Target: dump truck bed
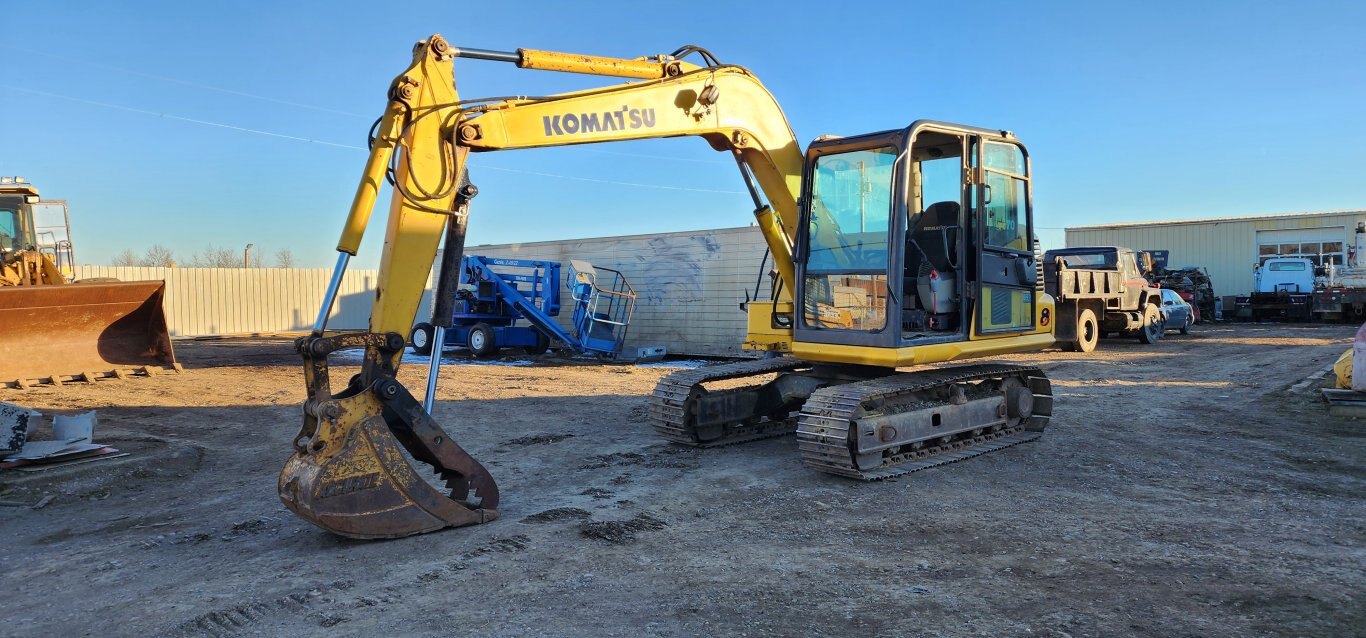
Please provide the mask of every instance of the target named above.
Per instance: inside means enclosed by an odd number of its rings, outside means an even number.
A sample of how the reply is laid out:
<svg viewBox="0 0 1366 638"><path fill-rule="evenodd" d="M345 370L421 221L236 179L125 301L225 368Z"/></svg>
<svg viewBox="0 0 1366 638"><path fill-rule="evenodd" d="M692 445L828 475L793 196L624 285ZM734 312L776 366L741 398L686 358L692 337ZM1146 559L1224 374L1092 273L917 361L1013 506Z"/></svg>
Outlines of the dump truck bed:
<svg viewBox="0 0 1366 638"><path fill-rule="evenodd" d="M1113 269L1075 269L1065 266L1052 266L1045 264L1045 290L1059 302L1086 299L1108 299L1117 297L1124 291L1121 273Z"/></svg>

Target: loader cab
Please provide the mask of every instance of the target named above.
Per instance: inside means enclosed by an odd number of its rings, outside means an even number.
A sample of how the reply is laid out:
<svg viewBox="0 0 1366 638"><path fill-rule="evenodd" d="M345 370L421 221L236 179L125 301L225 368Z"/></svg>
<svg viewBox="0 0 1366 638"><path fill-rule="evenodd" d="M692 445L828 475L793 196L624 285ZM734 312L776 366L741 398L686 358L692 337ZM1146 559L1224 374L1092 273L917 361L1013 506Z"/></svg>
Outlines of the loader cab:
<svg viewBox="0 0 1366 638"><path fill-rule="evenodd" d="M5 252L25 249L36 244L31 221L31 204L39 201L38 191L22 177L13 177L5 176L0 178L0 250Z"/></svg>
<svg viewBox="0 0 1366 638"><path fill-rule="evenodd" d="M801 204L802 217L797 242L797 341L892 348L1012 335L1035 330L1035 289L1028 157L1022 144L1007 132L920 120L905 129L854 137L817 139L808 149Z"/></svg>

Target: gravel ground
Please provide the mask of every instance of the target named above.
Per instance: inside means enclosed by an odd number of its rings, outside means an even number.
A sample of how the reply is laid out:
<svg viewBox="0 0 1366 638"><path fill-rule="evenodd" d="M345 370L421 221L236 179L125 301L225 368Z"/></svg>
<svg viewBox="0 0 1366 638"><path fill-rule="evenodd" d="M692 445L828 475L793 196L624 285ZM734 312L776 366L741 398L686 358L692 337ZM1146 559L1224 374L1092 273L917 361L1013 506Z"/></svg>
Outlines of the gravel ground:
<svg viewBox="0 0 1366 638"><path fill-rule="evenodd" d="M1040 364L1054 380L1057 415L1041 440L884 482L859 483L815 473L800 465L793 436L701 452L662 443L645 423L645 396L669 367L601 366L555 358L528 365L446 366L435 417L499 480L502 518L491 524L384 542L356 542L334 537L293 516L276 499L276 479L300 420L303 375L284 338L178 342L184 374L1 393L0 398L50 412L99 410L97 439L133 453L127 458L40 473L0 472L0 499L48 505L0 508L5 611L0 633L16 635L193 635L792 636L1341 636L1366 635L1363 559L1366 446L1361 421L1330 417L1315 392L1289 388L1329 365L1349 343L1352 327L1297 325L1220 325L1144 347L1131 340L1106 340L1094 354L1048 352L1005 359ZM426 370L410 364L400 378L419 394Z"/></svg>

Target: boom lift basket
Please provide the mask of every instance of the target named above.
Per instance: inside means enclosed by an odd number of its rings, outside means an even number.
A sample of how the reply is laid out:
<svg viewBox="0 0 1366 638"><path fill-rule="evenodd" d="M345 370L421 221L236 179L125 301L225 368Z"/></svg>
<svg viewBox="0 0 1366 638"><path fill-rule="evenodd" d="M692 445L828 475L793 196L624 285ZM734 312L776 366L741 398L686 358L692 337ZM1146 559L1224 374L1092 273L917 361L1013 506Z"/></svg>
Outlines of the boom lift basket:
<svg viewBox="0 0 1366 638"><path fill-rule="evenodd" d="M624 275L616 270L593 266L587 262L571 259L568 277L572 299L576 302L573 320L575 334L583 348L605 358L613 358L621 351L633 312L637 296Z"/></svg>

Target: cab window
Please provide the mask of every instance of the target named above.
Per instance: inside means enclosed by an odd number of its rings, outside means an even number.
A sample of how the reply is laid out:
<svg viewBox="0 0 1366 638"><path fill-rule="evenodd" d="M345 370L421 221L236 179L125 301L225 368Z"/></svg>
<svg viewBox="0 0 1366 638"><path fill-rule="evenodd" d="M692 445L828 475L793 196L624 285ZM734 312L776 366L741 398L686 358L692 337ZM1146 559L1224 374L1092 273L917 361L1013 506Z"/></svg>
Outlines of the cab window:
<svg viewBox="0 0 1366 638"><path fill-rule="evenodd" d="M1112 252L1104 253L1074 254L1066 254L1058 255L1065 265L1075 268L1116 268L1116 255Z"/></svg>
<svg viewBox="0 0 1366 638"><path fill-rule="evenodd" d="M898 156L895 147L885 147L829 154L817 158L813 167L803 286L804 300L803 318L806 326L816 328L874 331L885 328L888 295L889 239L892 204L894 167Z"/></svg>
<svg viewBox="0 0 1366 638"><path fill-rule="evenodd" d="M0 250L9 251L17 249L20 243L17 239L17 214L15 210L0 208Z"/></svg>
<svg viewBox="0 0 1366 638"><path fill-rule="evenodd" d="M1028 240L1027 216L1027 182L1025 157L1020 148L1012 144L986 142L982 147L983 165L986 169L984 197L986 244L1021 251L1030 251L1032 246Z"/></svg>
<svg viewBox="0 0 1366 638"><path fill-rule="evenodd" d="M811 197L811 212L809 226L809 247L806 266L808 271L886 270L888 257L888 235L892 196L892 167L896 160L896 149L887 147L826 155L816 159Z"/></svg>

